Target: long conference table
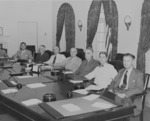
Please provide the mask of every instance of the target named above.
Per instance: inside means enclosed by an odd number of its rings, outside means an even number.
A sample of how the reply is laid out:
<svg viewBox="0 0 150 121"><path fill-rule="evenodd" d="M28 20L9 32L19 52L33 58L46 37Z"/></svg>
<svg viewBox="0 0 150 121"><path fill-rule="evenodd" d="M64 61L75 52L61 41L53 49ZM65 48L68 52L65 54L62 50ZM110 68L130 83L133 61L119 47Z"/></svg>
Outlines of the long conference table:
<svg viewBox="0 0 150 121"><path fill-rule="evenodd" d="M0 86L0 104L4 105L7 108L12 112L16 114L19 117L21 117L21 121L110 121L122 118L128 117L133 115L133 111L135 107L136 106L122 107L117 107L112 109L95 111L87 113L60 118L55 117L46 111L38 104L36 105L26 106L21 102L31 99L38 99L42 101L43 99L43 95L47 93L51 93L55 94L57 101L55 101L55 102L72 100L85 96L80 94L74 93L72 98L68 100L67 94L68 90L69 90L74 86L67 81L68 80L58 81L57 78L53 77L50 76L50 72L47 72L41 75L37 76L32 76L34 77L27 76L27 78L22 78L18 77L10 78L9 71L0 69L0 81L1 79ZM18 91L14 93L5 94L1 91L3 90L11 88L17 88L15 87L9 87L2 81L7 79L9 78L9 81L13 80L18 83L20 83L23 85L21 89L18 89ZM30 88L26 85L30 84L34 84L32 83L41 83L45 85L47 85L46 86L38 88ZM20 64L16 63L17 64L13 64L13 70L9 69L14 73L20 72L21 69ZM53 111L52 114L54 113Z"/></svg>

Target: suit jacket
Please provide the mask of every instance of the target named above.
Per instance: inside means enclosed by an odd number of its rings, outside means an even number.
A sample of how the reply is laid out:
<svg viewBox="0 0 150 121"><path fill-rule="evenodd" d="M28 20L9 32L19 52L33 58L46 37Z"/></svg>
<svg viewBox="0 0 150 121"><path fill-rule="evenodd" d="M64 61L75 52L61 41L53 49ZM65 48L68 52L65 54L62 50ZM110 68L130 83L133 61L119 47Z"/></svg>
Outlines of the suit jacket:
<svg viewBox="0 0 150 121"><path fill-rule="evenodd" d="M75 74L80 74L84 76L93 71L99 64L100 63L96 60L95 60L92 58L89 62L86 60L83 61L80 66L75 72Z"/></svg>
<svg viewBox="0 0 150 121"><path fill-rule="evenodd" d="M52 64L54 60L55 56L56 56L55 64L56 63L58 63L63 61L67 58L62 54L58 54L56 55L52 55L51 58L45 63L48 63Z"/></svg>
<svg viewBox="0 0 150 121"><path fill-rule="evenodd" d="M132 95L143 92L144 87L143 78L143 73L142 73L138 70L134 68L133 68L129 77L128 84L128 88L121 92L121 93L125 93L127 98L130 98ZM115 90L115 92L120 92L120 91L116 89L118 88L121 81L121 79L125 71L125 67L124 69L121 69L118 74L111 83L110 86L111 89ZM141 111L142 107L141 98L136 98L138 99L135 99L133 103L136 105L136 109L134 111L134 115L138 115Z"/></svg>
<svg viewBox="0 0 150 121"><path fill-rule="evenodd" d="M26 49L25 50L22 54L22 50L18 50L16 54L12 56L14 57L12 58L22 59L27 60L32 59L30 60L34 59L32 57L31 51Z"/></svg>
<svg viewBox="0 0 150 121"><path fill-rule="evenodd" d="M41 53L37 53L37 54L34 60L36 62L46 62L49 58L49 54L46 52L44 52L41 56Z"/></svg>

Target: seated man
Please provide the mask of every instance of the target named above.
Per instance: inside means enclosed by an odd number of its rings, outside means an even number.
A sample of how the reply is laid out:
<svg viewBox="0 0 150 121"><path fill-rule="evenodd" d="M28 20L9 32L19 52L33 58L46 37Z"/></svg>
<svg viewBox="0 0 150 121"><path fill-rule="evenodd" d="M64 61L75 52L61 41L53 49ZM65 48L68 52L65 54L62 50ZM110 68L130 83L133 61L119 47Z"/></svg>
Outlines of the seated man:
<svg viewBox="0 0 150 121"><path fill-rule="evenodd" d="M105 52L100 52L99 57L99 61L101 65L97 67L90 73L85 76L86 78L90 80L94 78L95 78L94 81L94 85L95 83L98 87L99 86L100 89L105 88L108 86L117 74L117 72L115 68L111 64L107 63L107 58L108 60L107 53Z"/></svg>
<svg viewBox="0 0 150 121"><path fill-rule="evenodd" d="M115 78L111 83L109 88L113 90L114 92L115 93L122 98L126 99L133 95L134 94L140 93L143 92L143 73L142 73L138 70L133 67L133 62L135 58L135 56L129 53L128 53L123 56L123 64L125 68L120 70L118 73L118 74ZM134 112L135 115L138 115L140 113L142 105L141 103L141 99L139 98L135 100L134 99L134 104L137 106L135 111Z"/></svg>
<svg viewBox="0 0 150 121"><path fill-rule="evenodd" d="M84 60L80 66L75 72L74 74L76 74L79 75L77 74L85 76L86 75L95 69L95 66L96 68L99 64L99 62L97 60L93 59L93 49L89 47L90 48L87 48L85 52L85 56L86 60Z"/></svg>
<svg viewBox="0 0 150 121"><path fill-rule="evenodd" d="M34 61L37 62L46 62L49 58L49 54L45 52L45 45L41 45L39 48L39 53L37 53L37 54Z"/></svg>
<svg viewBox="0 0 150 121"><path fill-rule="evenodd" d="M51 66L52 66L56 63L58 63L64 61L66 58L64 55L59 53L59 47L55 46L53 49L54 55L52 55L50 59L45 63L47 63Z"/></svg>
<svg viewBox="0 0 150 121"><path fill-rule="evenodd" d="M26 43L25 42L21 42L20 46L20 50L17 51L15 55L13 55L13 59L18 60L18 59L27 60L29 62L31 62L33 58L32 57L31 51L26 49Z"/></svg>
<svg viewBox="0 0 150 121"><path fill-rule="evenodd" d="M75 48L71 48L70 53L71 56L67 58L63 61L59 63L55 63L54 66L54 68L60 66L64 66L65 68L66 69L71 71L74 72L78 69L81 64L82 60L78 57L76 56L77 54L77 49Z"/></svg>
<svg viewBox="0 0 150 121"><path fill-rule="evenodd" d="M8 56L5 50L3 50L1 44L0 47L0 57L8 57Z"/></svg>

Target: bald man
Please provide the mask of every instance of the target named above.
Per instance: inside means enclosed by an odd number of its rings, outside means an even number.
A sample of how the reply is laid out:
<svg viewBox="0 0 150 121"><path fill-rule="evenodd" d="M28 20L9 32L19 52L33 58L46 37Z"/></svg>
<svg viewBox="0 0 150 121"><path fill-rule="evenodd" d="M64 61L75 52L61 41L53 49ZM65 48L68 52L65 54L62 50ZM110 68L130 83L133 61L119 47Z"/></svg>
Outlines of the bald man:
<svg viewBox="0 0 150 121"><path fill-rule="evenodd" d="M77 49L75 48L71 48L70 53L71 56L67 58L63 61L59 63L55 63L54 66L54 67L63 66L65 67L65 69L69 70L73 72L74 72L78 69L81 64L82 60L78 57L76 56L77 54Z"/></svg>

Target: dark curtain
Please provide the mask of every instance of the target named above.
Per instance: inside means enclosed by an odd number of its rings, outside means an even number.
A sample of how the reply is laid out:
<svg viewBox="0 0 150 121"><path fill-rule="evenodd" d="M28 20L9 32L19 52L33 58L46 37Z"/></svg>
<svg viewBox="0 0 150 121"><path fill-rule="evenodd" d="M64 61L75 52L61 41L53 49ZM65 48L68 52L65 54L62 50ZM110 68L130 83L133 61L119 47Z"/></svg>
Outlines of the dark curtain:
<svg viewBox="0 0 150 121"><path fill-rule="evenodd" d="M72 47L75 47L75 17L74 12L70 4L66 3L63 3L59 9L57 17L57 26L56 41L56 45L59 46L60 41L63 29L64 23L65 25L65 29L66 45L66 51L68 51L69 52Z"/></svg>
<svg viewBox="0 0 150 121"><path fill-rule="evenodd" d="M112 0L93 0L88 13L87 34L87 47L92 47L92 43L96 33L98 25L100 13L101 6L102 2L104 7L104 11L106 22L106 24L110 26L108 27L111 28L111 36L110 41L112 45L112 51L111 60L114 60L117 53L118 34L118 14L117 7L114 1Z"/></svg>
<svg viewBox="0 0 150 121"><path fill-rule="evenodd" d="M93 0L88 13L87 28L87 45L85 46L90 47L92 47L92 44L95 34L97 30L98 24L100 13L101 5L101 1L99 0Z"/></svg>
<svg viewBox="0 0 150 121"><path fill-rule="evenodd" d="M105 17L106 23L109 27L110 29L111 27L111 34L110 41L109 41L112 45L112 47L111 60L115 60L116 55L117 53L118 37L118 13L116 3L115 4L114 0L103 0L105 1L101 1L103 2L104 10Z"/></svg>
<svg viewBox="0 0 150 121"><path fill-rule="evenodd" d="M145 0L142 6L141 19L141 24L140 35L138 47L137 56L137 69L141 70L144 74L145 72L145 54L150 48L150 0Z"/></svg>

